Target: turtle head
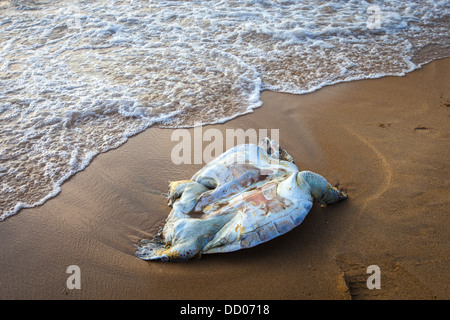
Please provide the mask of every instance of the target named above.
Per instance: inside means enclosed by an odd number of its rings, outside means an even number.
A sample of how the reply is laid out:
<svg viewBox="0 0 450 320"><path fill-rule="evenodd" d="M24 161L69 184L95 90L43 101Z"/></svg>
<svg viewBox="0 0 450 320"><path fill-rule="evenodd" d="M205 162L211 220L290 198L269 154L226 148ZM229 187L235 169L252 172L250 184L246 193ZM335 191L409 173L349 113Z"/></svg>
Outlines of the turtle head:
<svg viewBox="0 0 450 320"><path fill-rule="evenodd" d="M326 192L323 192L323 190L321 190L320 198L315 198L323 205L334 203L347 199L347 195L345 191L340 190L336 187L331 186L327 181Z"/></svg>
<svg viewBox="0 0 450 320"><path fill-rule="evenodd" d="M347 194L343 191L338 189L337 187L333 187L327 180L318 174L314 173L310 171L303 171L298 174L297 183L300 187L300 185L306 182L309 186L312 197L323 205L330 204L338 202L347 198Z"/></svg>

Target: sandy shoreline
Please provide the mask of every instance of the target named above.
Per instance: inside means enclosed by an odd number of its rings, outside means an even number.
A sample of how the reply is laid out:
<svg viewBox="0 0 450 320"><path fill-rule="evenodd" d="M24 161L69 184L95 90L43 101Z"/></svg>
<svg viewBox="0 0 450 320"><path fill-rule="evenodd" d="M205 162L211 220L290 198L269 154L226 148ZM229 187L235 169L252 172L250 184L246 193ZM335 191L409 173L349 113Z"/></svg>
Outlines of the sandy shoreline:
<svg viewBox="0 0 450 320"><path fill-rule="evenodd" d="M186 263L149 263L135 258L133 245L143 238L149 238L162 226L169 210L162 195L167 191L168 180L189 179L202 165L174 165L169 154L176 143L171 141L172 129L151 128L133 138L119 148L98 156L89 167L63 184L61 193L40 207L24 210L0 223L0 271L0 299L392 299L446 299L450 298L448 249L449 239L449 186L450 130L449 119L450 87L449 83L450 59L442 59L431 63L403 77L391 77L337 84L302 96L269 92L262 92L263 106L251 114L239 117L224 124L203 127L221 129L279 129L280 143L294 157L299 168L319 173L333 183L339 181L349 194L349 201L323 208L316 204L302 224L287 234L254 248L226 254L209 255ZM378 265L381 270L381 290L368 290L366 285L368 265ZM68 290L66 268L75 264L81 269L81 290Z"/></svg>

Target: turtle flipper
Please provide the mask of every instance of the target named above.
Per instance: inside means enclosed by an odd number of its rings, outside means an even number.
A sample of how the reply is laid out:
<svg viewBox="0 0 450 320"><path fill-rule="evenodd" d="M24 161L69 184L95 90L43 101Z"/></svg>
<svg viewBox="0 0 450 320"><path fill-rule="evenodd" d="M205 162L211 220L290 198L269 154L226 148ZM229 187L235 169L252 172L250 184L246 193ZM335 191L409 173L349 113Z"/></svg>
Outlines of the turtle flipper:
<svg viewBox="0 0 450 320"><path fill-rule="evenodd" d="M280 156L280 160L289 161L287 162L295 163L294 159L284 148L283 150L280 146L280 152L279 150Z"/></svg>
<svg viewBox="0 0 450 320"><path fill-rule="evenodd" d="M271 157L275 159L277 159L294 163L294 158L284 149L273 140L271 140L267 137L264 137L260 142L259 146Z"/></svg>
<svg viewBox="0 0 450 320"><path fill-rule="evenodd" d="M180 198L185 189L189 184L190 180L182 180L178 181L171 181L169 182L168 201L168 206L172 206L173 203L179 198Z"/></svg>
<svg viewBox="0 0 450 320"><path fill-rule="evenodd" d="M187 260L191 258L200 253L200 247L194 246L190 243L186 242L172 246L162 243L152 242L144 242L141 246L137 246L136 254L139 258L143 260L164 261Z"/></svg>
<svg viewBox="0 0 450 320"><path fill-rule="evenodd" d="M267 137L265 137L261 139L259 146L265 151L266 151L267 155L275 159L280 159L280 146L276 144L277 143L273 140L271 140Z"/></svg>
<svg viewBox="0 0 450 320"><path fill-rule="evenodd" d="M147 260L168 260L166 255L163 254L164 248L164 244L151 241L152 242L148 242L144 240L142 242L141 240L141 245L137 246L137 249L136 254L140 259Z"/></svg>

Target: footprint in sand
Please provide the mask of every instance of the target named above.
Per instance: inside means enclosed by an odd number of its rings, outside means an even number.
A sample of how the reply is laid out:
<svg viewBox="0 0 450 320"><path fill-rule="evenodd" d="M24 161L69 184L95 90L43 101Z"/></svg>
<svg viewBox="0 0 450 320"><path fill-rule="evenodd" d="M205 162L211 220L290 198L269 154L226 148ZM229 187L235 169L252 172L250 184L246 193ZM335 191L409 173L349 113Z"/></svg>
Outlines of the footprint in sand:
<svg viewBox="0 0 450 320"><path fill-rule="evenodd" d="M343 278L338 283L339 288L347 298L354 300L395 299L410 299L419 297L433 298L433 293L419 280L414 275L407 271L406 267L401 263L394 260L392 256L385 255L364 257L360 254L353 254L347 253L336 256L336 263L341 271L339 276ZM380 274L380 289L369 289L367 285L367 281L371 274L368 270L368 266L373 265L379 266Z"/></svg>

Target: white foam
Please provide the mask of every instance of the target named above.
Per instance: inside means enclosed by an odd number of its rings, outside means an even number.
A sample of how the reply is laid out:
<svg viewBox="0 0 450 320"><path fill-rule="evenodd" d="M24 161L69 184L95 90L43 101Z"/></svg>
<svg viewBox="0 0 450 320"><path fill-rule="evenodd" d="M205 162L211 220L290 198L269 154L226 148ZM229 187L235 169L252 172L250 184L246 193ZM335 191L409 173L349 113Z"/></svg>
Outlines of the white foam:
<svg viewBox="0 0 450 320"><path fill-rule="evenodd" d="M448 43L448 1L423 1L419 4L404 0L368 1L321 1L314 0L293 1L245 0L178 1L110 0L51 1L27 0L1 4L0 30L0 160L1 220L23 208L39 205L58 193L62 183L75 173L85 168L97 154L120 146L131 136L155 124L172 127L186 127L209 123L221 123L261 106L260 91L265 89L293 93L307 93L338 82L405 74L432 58L424 56L420 62L413 63L414 53L429 43ZM381 15L380 29L367 29L367 9L371 4L379 7Z"/></svg>

